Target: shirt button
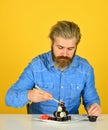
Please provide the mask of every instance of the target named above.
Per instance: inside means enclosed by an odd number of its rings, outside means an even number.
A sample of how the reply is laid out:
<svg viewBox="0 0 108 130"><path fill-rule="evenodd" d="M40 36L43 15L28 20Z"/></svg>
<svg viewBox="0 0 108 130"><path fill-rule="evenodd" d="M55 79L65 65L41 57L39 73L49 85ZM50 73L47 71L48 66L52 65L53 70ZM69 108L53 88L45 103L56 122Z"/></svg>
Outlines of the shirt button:
<svg viewBox="0 0 108 130"><path fill-rule="evenodd" d="M64 88L62 85L61 88Z"/></svg>
<svg viewBox="0 0 108 130"><path fill-rule="evenodd" d="M77 89L79 89L79 86L77 86Z"/></svg>

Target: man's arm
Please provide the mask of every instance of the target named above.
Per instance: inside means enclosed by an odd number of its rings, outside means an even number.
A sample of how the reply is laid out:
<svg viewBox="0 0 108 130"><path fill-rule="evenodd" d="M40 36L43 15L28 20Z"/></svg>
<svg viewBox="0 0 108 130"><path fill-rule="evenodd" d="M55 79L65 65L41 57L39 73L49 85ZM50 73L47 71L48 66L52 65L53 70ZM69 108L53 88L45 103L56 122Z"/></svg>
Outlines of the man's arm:
<svg viewBox="0 0 108 130"><path fill-rule="evenodd" d="M31 102L39 102L48 100L52 100L52 95L42 90L38 89L33 89L33 88L35 85L35 81L32 68L30 64L29 65L24 71L18 80L8 91L6 95L6 96L5 100L7 105L9 106L18 107L16 108L21 107L22 107L28 103Z"/></svg>
<svg viewBox="0 0 108 130"><path fill-rule="evenodd" d="M12 85L11 89L10 87L6 94L5 100L7 105L10 106L15 107L17 108L22 107L26 104L29 103L28 96L28 91L32 89L33 88L35 83L34 84L34 79L32 69L30 63L25 69L23 73L21 75L16 83Z"/></svg>
<svg viewBox="0 0 108 130"><path fill-rule="evenodd" d="M94 74L93 69L94 68L90 67L87 74L86 79L85 87L82 93L83 101L83 105L84 103L85 108L89 115L100 115L101 112L100 101L98 94L95 87Z"/></svg>

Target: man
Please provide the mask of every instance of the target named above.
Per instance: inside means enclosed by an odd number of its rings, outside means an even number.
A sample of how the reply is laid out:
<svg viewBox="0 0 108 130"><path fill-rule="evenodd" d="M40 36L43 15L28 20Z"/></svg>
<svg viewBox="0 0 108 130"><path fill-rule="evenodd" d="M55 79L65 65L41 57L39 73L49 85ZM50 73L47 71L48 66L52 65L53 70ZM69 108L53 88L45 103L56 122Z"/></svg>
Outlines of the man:
<svg viewBox="0 0 108 130"><path fill-rule="evenodd" d="M57 109L58 103L53 100L53 98L64 102L67 110L70 114L78 114L78 109L80 105L81 98L82 96L84 106L88 114L91 115L99 116L101 114L100 101L96 89L94 85L94 74L92 66L90 65L86 59L84 59L77 55L75 55L77 48L77 46L80 41L81 36L80 29L76 23L68 21L59 21L52 27L49 36L51 40L51 51L48 52L38 56L32 60L21 75L17 82L9 89L6 95L6 102L8 106L18 107L22 107L30 102L29 111L32 114L51 114ZM41 89L37 89L36 87L37 86Z"/></svg>

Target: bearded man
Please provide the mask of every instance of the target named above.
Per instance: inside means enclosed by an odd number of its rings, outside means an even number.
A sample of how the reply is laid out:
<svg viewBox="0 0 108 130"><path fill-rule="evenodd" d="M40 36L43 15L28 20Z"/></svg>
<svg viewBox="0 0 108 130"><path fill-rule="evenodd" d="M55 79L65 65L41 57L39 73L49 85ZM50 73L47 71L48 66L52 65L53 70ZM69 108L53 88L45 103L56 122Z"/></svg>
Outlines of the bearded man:
<svg viewBox="0 0 108 130"><path fill-rule="evenodd" d="M49 36L49 37L51 41L51 51L48 52L40 55L33 59L29 64L24 70L17 82L10 87L6 95L6 104L9 106L15 107L17 108L22 107L29 103L29 113L32 114L53 114L54 111L56 111L58 104L54 99L64 102L67 110L70 114L78 114L79 112L78 110L81 103L81 99L82 97L84 107L88 114L89 115L93 115L98 116L101 114L100 101L98 94L96 90L95 85L94 73L93 68L87 60L77 55L76 54L77 47L79 42L80 42L81 36L80 29L76 23L68 21L59 21L53 26L52 27Z"/></svg>

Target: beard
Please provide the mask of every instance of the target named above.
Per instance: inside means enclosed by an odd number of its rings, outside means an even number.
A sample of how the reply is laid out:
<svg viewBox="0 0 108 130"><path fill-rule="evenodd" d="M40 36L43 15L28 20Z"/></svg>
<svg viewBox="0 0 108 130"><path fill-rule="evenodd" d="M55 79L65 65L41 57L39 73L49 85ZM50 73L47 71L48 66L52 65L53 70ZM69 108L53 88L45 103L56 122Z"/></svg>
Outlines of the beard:
<svg viewBox="0 0 108 130"><path fill-rule="evenodd" d="M68 67L72 62L73 59L75 55L76 50L74 53L72 57L72 58L65 56L66 57L62 56L55 56L54 52L53 51L53 47L51 50L52 54L52 58L54 62L55 67L61 70L62 71Z"/></svg>

